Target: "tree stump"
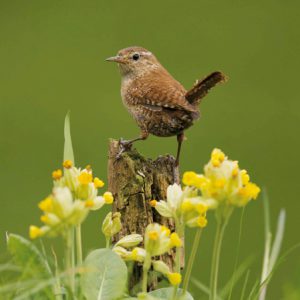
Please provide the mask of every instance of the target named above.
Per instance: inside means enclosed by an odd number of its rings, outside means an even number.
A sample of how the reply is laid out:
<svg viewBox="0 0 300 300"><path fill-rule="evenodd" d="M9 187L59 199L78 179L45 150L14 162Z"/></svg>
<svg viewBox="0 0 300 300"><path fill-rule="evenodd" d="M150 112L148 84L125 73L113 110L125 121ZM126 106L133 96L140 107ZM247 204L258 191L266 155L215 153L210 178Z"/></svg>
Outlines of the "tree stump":
<svg viewBox="0 0 300 300"><path fill-rule="evenodd" d="M109 143L108 178L108 188L112 193L114 197L113 212L121 212L122 230L114 238L113 243L128 234L137 233L144 236L145 229L149 223L157 222L168 227L172 232L175 227L171 219L162 217L150 206L149 201L153 199L159 200L166 199L166 193L167 187L175 182L179 183L179 174L178 169L175 165L175 158L169 155L163 156L159 156L156 160L146 159L134 149L123 153L119 159L115 159L119 151L119 141L111 139ZM133 268L132 277L129 283L129 290L131 290L134 286L140 282L142 274L142 266L137 264ZM173 270L174 262L174 252L161 257ZM148 285L150 290L156 287L157 280L153 277Z"/></svg>

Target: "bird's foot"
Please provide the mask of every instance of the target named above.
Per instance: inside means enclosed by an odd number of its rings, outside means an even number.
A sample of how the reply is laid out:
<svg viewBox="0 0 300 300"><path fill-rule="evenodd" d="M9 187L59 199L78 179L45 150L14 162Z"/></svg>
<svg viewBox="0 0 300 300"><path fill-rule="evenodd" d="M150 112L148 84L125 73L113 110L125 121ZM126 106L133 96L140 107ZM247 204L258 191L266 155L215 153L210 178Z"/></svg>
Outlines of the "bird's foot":
<svg viewBox="0 0 300 300"><path fill-rule="evenodd" d="M116 160L119 160L122 154L127 151L130 150L131 150L132 145L132 141L128 140L124 140L122 137L119 141L119 151L117 155L116 156Z"/></svg>

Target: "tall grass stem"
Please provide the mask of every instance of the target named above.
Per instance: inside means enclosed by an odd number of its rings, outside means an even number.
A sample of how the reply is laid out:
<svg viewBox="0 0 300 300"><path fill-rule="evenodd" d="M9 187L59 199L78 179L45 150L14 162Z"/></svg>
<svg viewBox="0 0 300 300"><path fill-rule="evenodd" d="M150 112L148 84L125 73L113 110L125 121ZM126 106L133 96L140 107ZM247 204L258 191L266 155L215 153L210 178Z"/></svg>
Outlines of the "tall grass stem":
<svg viewBox="0 0 300 300"><path fill-rule="evenodd" d="M203 228L198 228L196 232L190 256L189 258L185 276L184 278L183 287L183 295L186 293L190 279L191 274L194 261L195 261L195 257L198 249L202 233Z"/></svg>
<svg viewBox="0 0 300 300"><path fill-rule="evenodd" d="M217 230L215 238L213 251L212 264L211 270L210 289L210 295L209 299L212 300L216 300L217 298L217 291L218 277L219 267L221 248L225 230L227 224L227 220L223 221L219 221L217 224Z"/></svg>

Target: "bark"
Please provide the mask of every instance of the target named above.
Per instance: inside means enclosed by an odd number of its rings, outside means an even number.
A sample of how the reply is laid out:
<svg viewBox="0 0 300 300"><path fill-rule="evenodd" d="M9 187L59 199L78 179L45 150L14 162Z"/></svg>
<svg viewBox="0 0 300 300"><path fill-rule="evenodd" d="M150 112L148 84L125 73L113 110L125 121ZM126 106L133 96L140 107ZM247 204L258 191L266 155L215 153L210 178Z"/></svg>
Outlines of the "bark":
<svg viewBox="0 0 300 300"><path fill-rule="evenodd" d="M130 150L122 154L120 158L116 160L116 157L119 152L119 145L118 141L111 139L109 143L108 182L108 188L114 195L113 212L121 212L122 230L115 237L113 243L128 234L137 233L143 235L148 224L155 222L165 225L173 231L175 229L172 220L162 217L150 206L149 201L153 199L159 200L166 199L166 193L167 187L175 182L179 182L179 175L178 168L175 167L175 160L173 156L168 155L164 156L160 156L155 160L148 159L139 154L136 149ZM138 284L141 278L142 270L141 265L134 265L132 275L129 284L130 291ZM164 256L163 259L173 270L174 258L174 252ZM156 278L150 276L149 289L153 289L157 282Z"/></svg>

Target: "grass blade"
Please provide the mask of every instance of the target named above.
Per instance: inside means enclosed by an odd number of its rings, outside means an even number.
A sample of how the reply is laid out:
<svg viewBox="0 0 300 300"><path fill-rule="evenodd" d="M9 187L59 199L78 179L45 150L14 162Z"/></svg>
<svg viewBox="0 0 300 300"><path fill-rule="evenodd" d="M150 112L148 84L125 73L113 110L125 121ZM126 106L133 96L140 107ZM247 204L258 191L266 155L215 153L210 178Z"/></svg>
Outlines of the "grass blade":
<svg viewBox="0 0 300 300"><path fill-rule="evenodd" d="M75 166L74 152L73 151L71 135L70 124L70 110L65 117L64 130L64 161L67 160L71 160Z"/></svg>
<svg viewBox="0 0 300 300"><path fill-rule="evenodd" d="M280 212L278 219L277 226L277 228L274 242L272 248L269 265L269 272L271 272L278 258L280 251L284 234L286 215L284 208Z"/></svg>
<svg viewBox="0 0 300 300"><path fill-rule="evenodd" d="M254 260L254 256L250 256L242 263L240 265L236 270L235 272L230 279L225 285L220 294L220 296L224 299L230 293L232 293L232 289L238 281L245 273L253 262Z"/></svg>
<svg viewBox="0 0 300 300"><path fill-rule="evenodd" d="M242 289L241 296L240 300L243 300L244 299L247 285L250 273L250 270L248 270L246 274L244 283Z"/></svg>
<svg viewBox="0 0 300 300"><path fill-rule="evenodd" d="M200 281L194 278L191 278L191 282L200 290L206 294L209 295L210 293L210 288L206 285ZM219 296L217 296L217 300L221 300L223 299Z"/></svg>

